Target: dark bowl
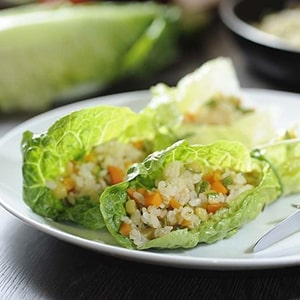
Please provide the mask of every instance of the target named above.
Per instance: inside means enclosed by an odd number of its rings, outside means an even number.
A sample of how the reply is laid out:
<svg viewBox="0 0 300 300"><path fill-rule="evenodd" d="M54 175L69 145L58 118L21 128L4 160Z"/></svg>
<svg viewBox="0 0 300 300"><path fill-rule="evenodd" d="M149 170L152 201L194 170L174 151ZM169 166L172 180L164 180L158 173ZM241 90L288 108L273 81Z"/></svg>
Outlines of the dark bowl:
<svg viewBox="0 0 300 300"><path fill-rule="evenodd" d="M291 84L300 88L300 50L294 48L284 41L269 34L265 33L254 26L252 24L260 21L263 15L269 12L281 11L291 1L275 0L220 0L219 13L222 21L233 34L245 55L250 66L262 74L283 83Z"/></svg>

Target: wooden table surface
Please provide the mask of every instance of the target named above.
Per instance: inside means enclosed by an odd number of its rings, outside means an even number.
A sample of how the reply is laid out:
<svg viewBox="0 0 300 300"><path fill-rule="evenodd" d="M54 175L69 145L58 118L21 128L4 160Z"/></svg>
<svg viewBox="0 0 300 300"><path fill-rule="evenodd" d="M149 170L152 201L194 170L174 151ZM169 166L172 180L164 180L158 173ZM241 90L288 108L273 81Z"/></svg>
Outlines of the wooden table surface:
<svg viewBox="0 0 300 300"><path fill-rule="evenodd" d="M39 231L25 224L0 207L0 299L145 299L300 299L300 266L263 270L218 271L181 269L151 265L124 260L101 254L62 241ZM246 62L245 58L220 21L216 19L206 30L194 39L193 43L186 44L179 59L169 68L151 80L142 83L116 87L107 92L120 92L130 90L147 88L156 82L163 81L170 84L175 84L182 76L200 66L204 61L220 56L232 57L242 87L264 88L271 89L284 89L283 87L252 72ZM1 116L0 123L0 135L5 134L9 129L28 118L26 115L10 116Z"/></svg>

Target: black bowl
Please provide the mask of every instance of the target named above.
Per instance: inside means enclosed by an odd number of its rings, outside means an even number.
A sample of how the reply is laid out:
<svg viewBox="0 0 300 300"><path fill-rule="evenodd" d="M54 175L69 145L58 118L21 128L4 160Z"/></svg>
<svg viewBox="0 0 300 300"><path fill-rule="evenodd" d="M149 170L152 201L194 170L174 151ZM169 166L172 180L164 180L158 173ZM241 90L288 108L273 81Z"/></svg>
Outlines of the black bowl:
<svg viewBox="0 0 300 300"><path fill-rule="evenodd" d="M249 63L249 65L262 74L281 82L291 84L300 88L300 50L294 48L284 41L269 34L265 33L254 26L252 24L260 21L263 15L269 12L279 11L286 7L289 1L279 0L220 0L219 13L222 21L233 34L239 44Z"/></svg>

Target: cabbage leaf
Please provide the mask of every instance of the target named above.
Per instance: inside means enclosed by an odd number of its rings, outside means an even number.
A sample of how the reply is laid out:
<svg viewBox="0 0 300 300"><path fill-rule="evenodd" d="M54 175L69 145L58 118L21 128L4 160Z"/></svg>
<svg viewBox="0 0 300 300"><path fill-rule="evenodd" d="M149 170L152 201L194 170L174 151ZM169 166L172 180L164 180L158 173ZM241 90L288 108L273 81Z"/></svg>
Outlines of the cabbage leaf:
<svg viewBox="0 0 300 300"><path fill-rule="evenodd" d="M52 106L84 98L98 94L116 82L126 78L139 79L156 72L172 62L178 53L177 40L180 17L180 11L177 7L168 5L159 5L151 2L145 3L98 3L94 3L74 5L63 3L34 4L5 9L0 12L0 45L6 45L0 48L0 62L1 66L0 83L0 112L22 111L35 112L47 109Z"/></svg>
<svg viewBox="0 0 300 300"><path fill-rule="evenodd" d="M274 136L275 129L272 111L263 109L259 110L243 103L243 98L235 71L232 62L229 58L219 57L207 62L194 71L181 78L175 87L170 87L163 83L159 83L151 88L152 95L152 99L148 106L157 111L161 110L165 106L173 107L173 111L177 109L177 114L182 117L176 118L177 123L169 123L170 119L165 114L165 125L169 127L171 131L176 132L176 140L185 139L192 144L207 144L222 139L235 141L239 141L246 145L249 149L258 145L263 144L272 139ZM185 116L191 114L196 114L212 103L221 103L224 98L233 97L240 101L240 106L236 108L236 112L240 111L241 115L229 122L216 124L205 119L202 123L184 121ZM225 111L219 117L221 120L223 116L228 117L232 112ZM221 95L223 97L215 97Z"/></svg>
<svg viewBox="0 0 300 300"><path fill-rule="evenodd" d="M87 197L79 198L74 205L65 205L61 199L56 199L51 189L47 188L47 181L55 178L64 172L66 164L71 161L82 157L91 150L92 147L113 139L121 140L125 142L129 140L130 136L125 129L131 127L130 131L131 137L138 132L138 128L131 125L138 120L138 115L126 107L98 106L73 112L57 121L49 128L47 132L37 135L29 131L24 132L22 141L23 163L22 169L23 173L23 188L24 200L32 209L36 213L49 218L60 221L70 221L92 229L96 229L104 226L103 222L97 201L93 201Z"/></svg>
<svg viewBox="0 0 300 300"><path fill-rule="evenodd" d="M258 159L268 162L277 174L282 186L282 192L284 196L290 194L299 193L300 191L300 140L295 138L296 139L291 139L279 141L276 141L267 145L263 146L257 148L252 151L252 155Z"/></svg>
<svg viewBox="0 0 300 300"><path fill-rule="evenodd" d="M228 168L237 172L241 172L252 174L252 178L255 178L254 187L243 192L230 202L228 208L220 209L210 218L206 221L202 221L199 226L192 230L184 229L177 229L161 237L148 241L137 249L158 248L188 248L196 246L199 243L212 243L218 240L229 237L245 224L256 217L266 205L275 200L282 194L282 186L278 177L278 173L274 172L275 163L272 168L266 160L254 158L247 148L242 144L238 142L226 141L220 141L206 145L190 145L185 141L179 141L165 150L156 152L148 156L142 163L134 165L128 172L128 181L108 188L104 192L101 196L100 201L100 208L107 228L121 246L132 248L137 248L128 237L122 236L119 232L122 217L126 215L125 204L128 198L126 190L131 187L137 188L144 187L151 190L155 185L155 181L161 176L165 166L174 161L179 160L185 163L196 161L199 163L203 172L218 168Z"/></svg>

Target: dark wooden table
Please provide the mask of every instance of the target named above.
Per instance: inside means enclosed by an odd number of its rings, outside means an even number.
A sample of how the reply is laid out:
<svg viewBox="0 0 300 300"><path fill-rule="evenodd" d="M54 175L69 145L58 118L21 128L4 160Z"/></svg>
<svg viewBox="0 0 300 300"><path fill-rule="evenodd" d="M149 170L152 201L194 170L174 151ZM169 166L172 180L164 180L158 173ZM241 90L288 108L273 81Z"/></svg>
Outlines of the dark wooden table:
<svg viewBox="0 0 300 300"><path fill-rule="evenodd" d="M0 208L0 299L141 299L296 299L300 299L300 266L267 270L225 271L195 270L156 266L119 259L101 254L64 242L28 226ZM201 65L204 61L219 56L227 56L232 58L242 87L249 87L273 89L288 89L261 77L250 70L243 55L219 20L217 18L211 26L185 45L179 59L168 69L146 82L115 87L107 92L118 92L137 89L144 89L159 81L163 81L170 84L175 84L179 78ZM25 120L29 116L20 115L7 117L1 116L0 123L0 135L4 134L8 129Z"/></svg>

